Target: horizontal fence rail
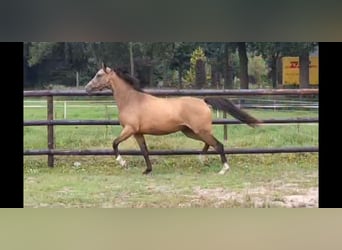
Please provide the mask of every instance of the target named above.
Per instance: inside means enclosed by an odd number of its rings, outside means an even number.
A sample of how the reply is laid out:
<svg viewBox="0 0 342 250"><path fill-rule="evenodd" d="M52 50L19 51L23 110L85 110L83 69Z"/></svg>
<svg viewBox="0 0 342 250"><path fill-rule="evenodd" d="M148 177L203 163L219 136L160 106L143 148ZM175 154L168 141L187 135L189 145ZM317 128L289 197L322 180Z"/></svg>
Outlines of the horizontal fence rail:
<svg viewBox="0 0 342 250"><path fill-rule="evenodd" d="M219 96L236 95L240 96L259 95L318 95L318 89L261 89L249 90L251 89L243 90L210 90L204 89L198 90L180 89L182 90L172 89L144 89L143 91L146 93L158 96L165 96L169 95L174 96ZM113 92L109 91L95 91L89 95L86 91L82 90L34 90L32 91L24 91L24 97L50 96L111 96Z"/></svg>
<svg viewBox="0 0 342 250"><path fill-rule="evenodd" d="M45 120L36 120L34 121L24 121L24 126L33 126L56 125L120 125L120 122L117 120L49 120L51 121ZM272 119L262 120L262 123L269 124L300 123L316 123L318 122L318 118L299 118L297 119ZM242 122L237 120L221 119L216 119L211 123L216 124L243 124Z"/></svg>
<svg viewBox="0 0 342 250"><path fill-rule="evenodd" d="M24 97L38 97L47 96L47 120L36 120L24 121L23 126L47 126L48 136L48 149L36 149L24 150L23 155L48 155L48 166L53 167L55 155L114 155L113 150L61 150L55 149L54 132L54 126L61 125L120 125L118 120L53 120L54 101L52 97L57 96L112 96L112 91L105 91L95 92L90 95L83 90L40 90L36 91L24 91ZM246 90L194 90L184 89L180 90L170 89L145 89L144 92L158 96L247 96L270 95L287 95L302 96L309 95L318 96L319 92L318 89L268 89ZM234 148L225 150L225 154L256 154L293 153L318 152L318 147L289 147L285 148ZM262 124L281 124L314 123L318 123L318 118L299 118L295 119L268 119L262 120ZM152 155L187 155L202 154L202 150L196 150L183 149L179 150L155 150L148 152ZM212 124L222 124L225 126L228 124L242 124L239 120L221 119L214 119ZM143 155L139 150L119 150L120 154L125 155ZM209 151L205 154L217 154L217 151ZM244 108L242 104L240 108Z"/></svg>
<svg viewBox="0 0 342 250"><path fill-rule="evenodd" d="M225 149L225 154L262 154L271 153L269 154L278 153L287 153L310 152L318 152L318 147L289 147L287 148L267 148L249 149L241 148L229 149ZM24 153L26 155L45 155L49 154L60 155L114 155L113 150L25 150ZM149 155L196 155L203 154L202 150L186 150L153 150L149 151ZM142 155L141 151L137 150L119 150L120 155ZM215 151L209 150L204 154L219 154Z"/></svg>

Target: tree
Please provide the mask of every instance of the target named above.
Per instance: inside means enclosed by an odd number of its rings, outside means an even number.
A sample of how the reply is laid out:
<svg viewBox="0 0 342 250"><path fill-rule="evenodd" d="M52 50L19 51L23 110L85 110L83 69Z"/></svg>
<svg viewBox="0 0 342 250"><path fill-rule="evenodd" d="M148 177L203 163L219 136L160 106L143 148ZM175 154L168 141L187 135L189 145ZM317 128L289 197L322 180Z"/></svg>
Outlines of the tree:
<svg viewBox="0 0 342 250"><path fill-rule="evenodd" d="M134 75L134 68L133 53L133 43L131 42L129 42L129 47L130 63L130 74L133 75Z"/></svg>
<svg viewBox="0 0 342 250"><path fill-rule="evenodd" d="M259 54L259 56L251 54L249 58L248 64L249 82L253 84L259 84L260 87L262 83L263 83L265 78L267 75L267 67L264 59Z"/></svg>
<svg viewBox="0 0 342 250"><path fill-rule="evenodd" d="M211 68L211 81L213 86L220 86L220 79L223 75L224 81L224 88L230 89L233 88L234 65L233 60L233 53L236 49L236 43L230 43L209 42L205 43L198 43L204 49L208 64L210 64Z"/></svg>
<svg viewBox="0 0 342 250"><path fill-rule="evenodd" d="M210 74L208 77L212 87L213 86L219 87L221 84L221 80L223 73L223 67L222 65L224 57L223 52L223 43L213 42L203 42L201 43L197 43L196 46L200 46L203 50L204 53L206 57L206 64L208 67L208 72L210 69Z"/></svg>
<svg viewBox="0 0 342 250"><path fill-rule="evenodd" d="M305 50L303 50L301 54L299 56L299 75L300 88L308 88L309 86L309 66L310 62L309 57L309 51Z"/></svg>
<svg viewBox="0 0 342 250"><path fill-rule="evenodd" d="M173 45L173 54L171 58L170 64L170 68L178 71L178 88L183 88L183 85L182 80L184 72L189 69L190 65L190 61L192 50L193 52L194 47L193 43L177 42L176 41Z"/></svg>
<svg viewBox="0 0 342 250"><path fill-rule="evenodd" d="M195 82L196 74L196 65L199 60L202 61L198 64L200 68L202 64L204 68L204 64L206 61L206 57L202 48L201 47L197 47L193 52L190 59L190 68L186 73L185 77L186 79L189 83L193 83ZM199 88L202 86L196 86Z"/></svg>
<svg viewBox="0 0 342 250"><path fill-rule="evenodd" d="M231 64L231 48L228 48L231 47L234 49L236 49L234 45L229 45L229 43L225 43L224 46L224 55L225 57L224 64L223 64L225 69L224 72L224 76L225 82L224 80L224 85L226 89L233 89L233 67Z"/></svg>
<svg viewBox="0 0 342 250"><path fill-rule="evenodd" d="M283 52L286 48L286 43L272 42L258 42L254 43L250 43L251 50L257 54L255 55L261 55L266 62L267 62L269 69L269 74L273 88L277 88L277 74L280 69L279 68L279 61Z"/></svg>
<svg viewBox="0 0 342 250"><path fill-rule="evenodd" d="M28 66L27 67L25 73L25 85L37 85L53 84L74 85L75 81L76 72L80 72L80 76L81 82L87 81L99 68L102 61L111 66L114 66L122 64L128 64L129 60L128 45L125 43L93 43L63 42L53 43L38 42L34 43L24 43L26 54L25 59Z"/></svg>
<svg viewBox="0 0 342 250"><path fill-rule="evenodd" d="M302 43L300 47L301 47L301 49L299 55L299 65L300 79L299 77L300 83L300 88L308 88L310 83L309 78L309 74L310 60L309 53L313 51L316 48L317 44L315 43Z"/></svg>
<svg viewBox="0 0 342 250"><path fill-rule="evenodd" d="M27 52L28 50L27 58L27 62L30 67L34 66L42 62L51 55L54 51L54 49L60 44L53 42L54 43L48 42L32 42L30 43L25 43L24 47L25 46L27 46Z"/></svg>
<svg viewBox="0 0 342 250"><path fill-rule="evenodd" d="M206 83L206 75L205 66L205 62L204 60L200 58L201 59L197 59L195 65L195 84L198 89L203 88L203 87Z"/></svg>
<svg viewBox="0 0 342 250"><path fill-rule="evenodd" d="M314 51L317 46L317 43L313 42L301 42L299 43L287 43L286 49L284 53L284 55L297 56L299 56L299 74L300 88L305 88L309 87L309 65L310 67L309 54L310 52Z"/></svg>
<svg viewBox="0 0 342 250"><path fill-rule="evenodd" d="M139 79L143 77L144 85L148 85L156 83L158 80L167 78L167 74L170 66L170 61L173 56L174 43L168 42L148 43L144 43L140 42L135 44L134 55L135 55L136 73Z"/></svg>
<svg viewBox="0 0 342 250"><path fill-rule="evenodd" d="M248 89L249 80L248 77L248 60L247 56L246 43L244 42L239 42L238 44L238 48L240 67L239 75L240 81L240 88L243 89Z"/></svg>
<svg viewBox="0 0 342 250"><path fill-rule="evenodd" d="M273 88L277 88L277 75L280 70L279 63L281 57L286 56L300 56L300 62L300 77L301 87L307 87L309 82L309 53L313 51L317 47L317 43L309 43L287 42L259 42L255 43L250 43L251 50L257 53L262 55L267 62L270 69L270 74Z"/></svg>

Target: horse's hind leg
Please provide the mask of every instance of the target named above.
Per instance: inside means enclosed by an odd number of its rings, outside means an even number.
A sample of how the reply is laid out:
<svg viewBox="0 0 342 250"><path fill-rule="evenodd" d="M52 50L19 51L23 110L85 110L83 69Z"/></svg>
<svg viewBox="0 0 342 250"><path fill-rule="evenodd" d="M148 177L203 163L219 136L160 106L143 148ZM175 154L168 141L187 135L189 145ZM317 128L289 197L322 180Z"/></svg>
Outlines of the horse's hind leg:
<svg viewBox="0 0 342 250"><path fill-rule="evenodd" d="M145 162L147 166L146 170L142 173L144 174L147 174L151 172L152 170L152 166L150 161L147 147L144 136L141 134L135 134L134 136L139 145L140 148L143 154L145 161Z"/></svg>
<svg viewBox="0 0 342 250"><path fill-rule="evenodd" d="M125 167L126 165L126 161L122 159L121 155L118 152L118 145L123 141L129 138L134 132L134 130L129 126L125 126L118 137L114 140L112 145L113 147L114 152L116 159L120 164L121 166Z"/></svg>
<svg viewBox="0 0 342 250"><path fill-rule="evenodd" d="M202 154L199 155L199 158L202 163L204 163L207 159L206 153L208 150L210 145L206 143L205 144L202 150Z"/></svg>
<svg viewBox="0 0 342 250"><path fill-rule="evenodd" d="M185 128L181 130L184 134L185 135L190 138L197 140L199 140L203 141L200 136L194 133L194 131L187 127L185 127ZM199 155L199 159L202 163L206 160L206 156L205 154L208 150L209 146L205 141L205 144L202 150L202 154Z"/></svg>
<svg viewBox="0 0 342 250"><path fill-rule="evenodd" d="M215 138L212 134L208 132L203 132L205 133L199 133L199 135L201 138L206 144L203 150L206 148L206 145L209 145L214 147L215 149L220 155L223 166L219 174L224 174L229 170L229 166L224 152L224 148L222 143Z"/></svg>

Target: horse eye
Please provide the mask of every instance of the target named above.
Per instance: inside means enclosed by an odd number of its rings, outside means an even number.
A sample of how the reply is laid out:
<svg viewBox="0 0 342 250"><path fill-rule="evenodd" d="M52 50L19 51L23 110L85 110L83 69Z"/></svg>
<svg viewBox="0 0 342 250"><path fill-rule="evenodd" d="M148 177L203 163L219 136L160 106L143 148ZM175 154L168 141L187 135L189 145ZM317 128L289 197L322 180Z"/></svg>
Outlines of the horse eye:
<svg viewBox="0 0 342 250"><path fill-rule="evenodd" d="M102 76L103 75L97 75L96 77L98 78Z"/></svg>

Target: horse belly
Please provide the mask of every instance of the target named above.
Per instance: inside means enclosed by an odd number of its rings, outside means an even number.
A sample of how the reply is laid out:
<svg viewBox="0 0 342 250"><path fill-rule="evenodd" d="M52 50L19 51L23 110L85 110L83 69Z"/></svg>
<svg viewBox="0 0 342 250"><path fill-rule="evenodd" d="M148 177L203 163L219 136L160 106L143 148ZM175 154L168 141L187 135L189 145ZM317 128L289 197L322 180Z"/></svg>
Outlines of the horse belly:
<svg viewBox="0 0 342 250"><path fill-rule="evenodd" d="M139 107L145 112L142 112L139 120L139 131L142 133L156 135L170 134L181 130L187 127L195 131L204 130L211 130L211 112L208 106L204 102L204 101L197 98L185 97L166 99L159 98L155 98L148 102L143 106Z"/></svg>
<svg viewBox="0 0 342 250"><path fill-rule="evenodd" d="M161 135L173 133L178 131L184 128L183 123L180 119L174 118L168 118L168 117L164 115L166 114L158 116L148 119L143 119L140 125L140 129L141 133L156 135Z"/></svg>

